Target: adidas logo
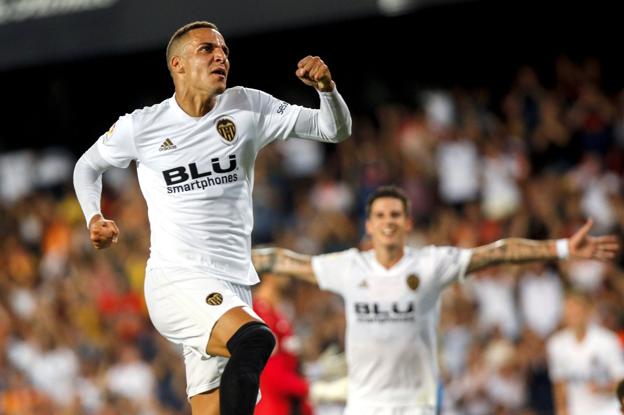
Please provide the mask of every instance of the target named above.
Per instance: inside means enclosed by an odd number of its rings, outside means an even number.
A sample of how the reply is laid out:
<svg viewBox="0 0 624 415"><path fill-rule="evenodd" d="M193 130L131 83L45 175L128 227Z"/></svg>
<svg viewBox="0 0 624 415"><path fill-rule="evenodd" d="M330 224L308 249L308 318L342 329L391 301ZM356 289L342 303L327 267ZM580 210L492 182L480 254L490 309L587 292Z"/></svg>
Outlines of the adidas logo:
<svg viewBox="0 0 624 415"><path fill-rule="evenodd" d="M168 137L159 148L159 151L163 151L170 150L178 148L177 147Z"/></svg>

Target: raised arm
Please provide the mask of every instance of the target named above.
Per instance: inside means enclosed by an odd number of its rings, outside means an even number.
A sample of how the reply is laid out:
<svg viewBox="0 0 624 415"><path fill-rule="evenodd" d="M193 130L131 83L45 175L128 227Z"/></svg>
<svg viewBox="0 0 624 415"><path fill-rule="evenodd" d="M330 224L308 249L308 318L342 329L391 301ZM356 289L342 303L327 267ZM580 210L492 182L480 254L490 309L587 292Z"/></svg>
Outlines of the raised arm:
<svg viewBox="0 0 624 415"><path fill-rule="evenodd" d="M270 247L268 248L260 248L252 250L252 261L258 273L262 274L267 272L287 275L310 283L317 284L317 281L312 266L311 256L301 254L282 248Z"/></svg>
<svg viewBox="0 0 624 415"><path fill-rule="evenodd" d="M589 236L588 233L592 226L593 222L590 218L570 239L544 240L540 241L518 238L503 239L490 244L474 248L467 272L472 272L490 266L502 264L517 264L534 261L543 261L572 258L583 259L609 260L615 257L619 249L619 242L616 236L610 235L595 237Z"/></svg>
<svg viewBox="0 0 624 415"><path fill-rule="evenodd" d="M344 100L337 90L327 65L317 56L308 56L299 61L296 76L307 85L312 86L318 91L320 100L320 109L302 108L298 116L290 136L292 138L301 138L319 141L336 143L348 138L351 134L352 122L349 110Z"/></svg>

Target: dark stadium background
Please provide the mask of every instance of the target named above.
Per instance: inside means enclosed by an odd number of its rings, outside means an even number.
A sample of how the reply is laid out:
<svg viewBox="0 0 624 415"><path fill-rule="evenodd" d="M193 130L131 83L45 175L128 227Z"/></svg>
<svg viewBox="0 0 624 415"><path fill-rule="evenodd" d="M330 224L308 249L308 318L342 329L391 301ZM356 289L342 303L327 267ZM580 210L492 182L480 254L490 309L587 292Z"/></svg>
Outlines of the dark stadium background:
<svg viewBox="0 0 624 415"><path fill-rule="evenodd" d="M386 16L376 12L374 16L345 18L320 24L309 22L282 30L262 30L247 35L231 36L224 34L232 52L229 83L262 89L288 100L304 97L314 100L314 95L300 86L293 73L297 61L306 54L316 54L323 57L329 65L354 113L366 113L375 103L389 99L414 104L415 87L438 86L488 87L496 94L510 83L519 67L526 64L536 67L546 87L552 79L554 57L564 53L573 58L598 57L602 63L606 91L620 86L624 67L622 52L621 18L619 2L543 2L503 1L429 2L396 16ZM87 58L45 59L43 63L18 65L0 72L0 87L3 97L3 126L0 130L0 151L27 147L66 146L79 153L112 124L120 114L157 102L171 95L173 90L163 57L166 38L160 47L128 53L101 53ZM136 25L149 25L149 16L144 16ZM211 15L196 15L197 19L211 19ZM88 45L93 39L86 37L81 42ZM13 40L5 38L5 48Z"/></svg>

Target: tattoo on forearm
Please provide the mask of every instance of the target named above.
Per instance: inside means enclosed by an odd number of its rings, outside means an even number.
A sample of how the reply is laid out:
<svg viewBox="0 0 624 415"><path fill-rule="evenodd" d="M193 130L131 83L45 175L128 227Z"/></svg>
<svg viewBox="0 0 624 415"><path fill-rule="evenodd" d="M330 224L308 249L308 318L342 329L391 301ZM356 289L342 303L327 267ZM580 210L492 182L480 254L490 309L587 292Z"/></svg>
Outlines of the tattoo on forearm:
<svg viewBox="0 0 624 415"><path fill-rule="evenodd" d="M258 273L272 272L275 263L276 257L276 250L273 248L261 248L257 249L252 249L252 261L255 268Z"/></svg>
<svg viewBox="0 0 624 415"><path fill-rule="evenodd" d="M266 273L266 272L291 275L297 277L302 277L307 280L313 279L313 272L311 266L311 256L299 254L285 249L277 248L261 248L252 250L252 258L257 271L260 273Z"/></svg>
<svg viewBox="0 0 624 415"><path fill-rule="evenodd" d="M273 267L273 272L295 274L308 271L310 266L310 257L305 255L297 254L290 251L285 250L277 252Z"/></svg>
<svg viewBox="0 0 624 415"><path fill-rule="evenodd" d="M517 238L508 238L480 247L474 249L468 269L468 273L485 267L508 263L515 264L543 260L551 260L557 258L555 245L555 241L551 240L539 241Z"/></svg>

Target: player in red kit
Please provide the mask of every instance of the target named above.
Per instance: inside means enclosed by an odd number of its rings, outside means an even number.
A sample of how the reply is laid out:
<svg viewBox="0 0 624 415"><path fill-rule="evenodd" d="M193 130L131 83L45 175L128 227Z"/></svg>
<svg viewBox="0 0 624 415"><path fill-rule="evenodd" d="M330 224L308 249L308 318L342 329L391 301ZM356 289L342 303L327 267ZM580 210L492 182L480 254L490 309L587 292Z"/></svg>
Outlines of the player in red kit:
<svg viewBox="0 0 624 415"><path fill-rule="evenodd" d="M307 399L309 386L307 380L299 374L298 341L294 334L292 324L279 308L285 290L289 283L289 279L267 274L262 277L262 282L254 292L253 297L253 308L276 336L277 344L260 378L260 389L263 397L256 407L254 415L311 415L312 411Z"/></svg>

